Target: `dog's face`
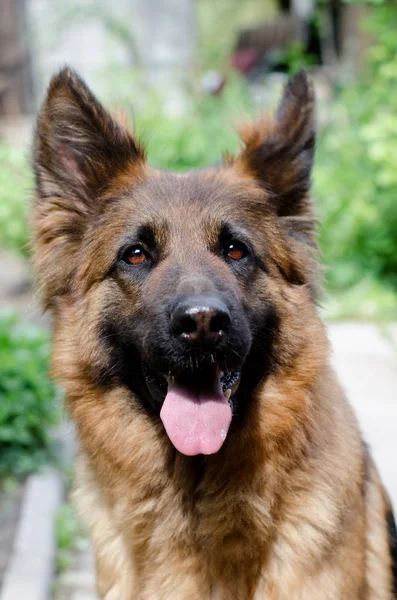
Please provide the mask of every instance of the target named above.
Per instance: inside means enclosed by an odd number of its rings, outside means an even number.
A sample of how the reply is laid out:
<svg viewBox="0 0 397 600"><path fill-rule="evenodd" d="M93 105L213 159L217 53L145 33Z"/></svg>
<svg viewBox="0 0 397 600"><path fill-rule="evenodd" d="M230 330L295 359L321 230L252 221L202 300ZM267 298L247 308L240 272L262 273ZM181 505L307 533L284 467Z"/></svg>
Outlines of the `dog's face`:
<svg viewBox="0 0 397 600"><path fill-rule="evenodd" d="M255 387L270 371L286 365L297 354L313 315L314 263L313 219L308 194L314 144L312 94L304 73L288 84L276 117L246 128L242 135L245 147L236 159L228 158L223 166L184 175L156 171L148 167L142 150L126 130L113 120L74 73L65 70L53 80L36 128L35 163L38 194L34 213L36 258L45 304L54 310L57 345L65 345L64 361L84 365L85 375L95 386L128 386L135 400L158 419L159 414L175 448L188 455L217 453L227 434L233 411L243 413Z"/></svg>

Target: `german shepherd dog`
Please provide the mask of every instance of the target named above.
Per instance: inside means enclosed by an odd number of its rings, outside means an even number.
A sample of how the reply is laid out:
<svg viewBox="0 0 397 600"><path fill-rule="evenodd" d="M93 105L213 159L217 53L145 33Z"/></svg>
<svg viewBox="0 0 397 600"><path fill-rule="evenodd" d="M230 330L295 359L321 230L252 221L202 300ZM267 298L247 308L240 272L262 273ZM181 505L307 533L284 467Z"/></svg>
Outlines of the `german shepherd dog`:
<svg viewBox="0 0 397 600"><path fill-rule="evenodd" d="M304 71L288 82L276 114L242 128L242 149L237 157L227 156L221 166L181 175L152 169L135 137L103 108L76 73L66 68L52 79L37 125L33 150L37 190L33 215L35 260L44 306L54 314L54 371L65 387L69 410L77 426L80 447L77 471L76 499L90 527L96 560L99 597L108 600L385 600L396 598L396 539L391 507L361 436L357 422L330 365L328 341L316 307L317 285L315 222L310 194L310 177L315 145L313 92Z"/></svg>

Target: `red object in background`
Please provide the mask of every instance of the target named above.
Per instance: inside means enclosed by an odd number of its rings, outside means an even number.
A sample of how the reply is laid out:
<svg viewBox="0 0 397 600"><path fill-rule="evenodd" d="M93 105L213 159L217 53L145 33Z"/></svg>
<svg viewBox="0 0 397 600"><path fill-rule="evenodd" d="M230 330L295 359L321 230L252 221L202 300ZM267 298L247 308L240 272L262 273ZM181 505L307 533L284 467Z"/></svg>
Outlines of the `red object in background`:
<svg viewBox="0 0 397 600"><path fill-rule="evenodd" d="M254 49L250 48L240 49L235 51L231 58L231 66L243 74L249 73L256 65L260 57L258 53Z"/></svg>

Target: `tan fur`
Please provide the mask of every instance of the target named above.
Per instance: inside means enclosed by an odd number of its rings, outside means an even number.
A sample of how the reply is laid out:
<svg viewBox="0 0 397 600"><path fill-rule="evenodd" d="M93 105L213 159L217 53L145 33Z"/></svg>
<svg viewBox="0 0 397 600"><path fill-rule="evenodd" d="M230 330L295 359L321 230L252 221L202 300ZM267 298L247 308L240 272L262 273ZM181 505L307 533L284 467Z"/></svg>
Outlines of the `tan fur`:
<svg viewBox="0 0 397 600"><path fill-rule="evenodd" d="M36 133L38 197L33 216L36 260L44 302L54 313L54 373L65 385L68 407L78 430L80 448L76 477L75 501L91 532L96 561L98 594L107 600L393 600L392 568L386 520L390 507L374 466L363 445L357 422L330 365L328 341L314 301L317 287L313 214L308 189L313 144L312 93L304 76L289 84L277 118L245 130L243 151L223 167L196 174L174 176L154 171L145 164L143 152L100 106L76 75L66 70L52 84ZM114 371L104 325L104 317L123 324L162 301L166 282L174 262L179 271L178 290L196 287L190 275L203 264L229 286L238 298L259 312L265 302L275 307L278 321L276 339L260 338L264 360L271 345L275 359L244 403L243 415L233 423L223 447L216 455L187 457L174 450L158 417L152 415ZM162 259L144 284L110 275L120 243L131 223L151 223ZM266 266L245 285L236 279L227 264L213 250L219 239L219 222L237 217L249 233ZM92 163L93 130L101 143L96 146ZM58 121L67 125L60 138Z"/></svg>
<svg viewBox="0 0 397 600"><path fill-rule="evenodd" d="M376 472L372 465L368 482L363 484L363 465L362 444L355 419L324 356L319 355L320 339L326 356L325 334L320 330L301 358L303 365L282 381L270 379L258 393L258 403L250 417L255 424L252 438L252 422L219 455L204 460L208 470L191 498L189 489L196 475L195 461L179 456L168 456L164 451L164 432L153 429L144 414L123 415L127 399L104 395L98 389L99 398L86 394L72 409L72 415L80 426L83 450L78 481L82 482L76 499L92 528L101 598L113 598L104 591L115 586L119 590L114 597L122 599L254 599L331 600L338 598L392 599L387 534L383 517L386 506ZM128 447L128 438L135 441L131 456L120 456L120 447ZM126 594L128 577L133 577L130 595ZM362 484L368 488L367 503L362 494ZM119 432L117 422L123 422L123 432Z"/></svg>

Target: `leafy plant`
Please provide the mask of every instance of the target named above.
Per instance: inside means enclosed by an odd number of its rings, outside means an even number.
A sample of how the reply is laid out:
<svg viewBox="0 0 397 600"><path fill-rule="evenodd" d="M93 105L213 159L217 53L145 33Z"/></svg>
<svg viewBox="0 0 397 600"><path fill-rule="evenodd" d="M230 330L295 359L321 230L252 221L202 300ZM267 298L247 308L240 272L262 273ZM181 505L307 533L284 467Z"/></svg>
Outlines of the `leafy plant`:
<svg viewBox="0 0 397 600"><path fill-rule="evenodd" d="M369 54L368 74L358 81L341 89L333 109L331 124L320 138L314 179L319 205L321 226L320 239L325 260L331 267L328 278L330 286L337 289L347 289L366 277L380 280L387 285L397 289L397 152L397 98L392 92L397 83L397 37L392 33L397 25L397 5L388 4L373 8L366 25L371 31L376 40Z"/></svg>
<svg viewBox="0 0 397 600"><path fill-rule="evenodd" d="M56 525L55 529L57 548L57 569L59 573L70 568L72 564L74 553L78 547L84 543L86 538L80 522L73 506L68 502L64 502L58 512L56 519Z"/></svg>
<svg viewBox="0 0 397 600"><path fill-rule="evenodd" d="M383 296L386 306L397 287L397 96L392 92L397 83L397 37L394 33L397 27L397 4L382 0L373 0L366 25L375 41L369 51L367 72L357 80L346 83L339 88L331 112L330 124L319 136L314 173L314 191L318 201L320 244L324 261L328 268L326 273L327 287L341 299L345 298L341 291L366 289L366 314L372 313L377 297ZM231 74L220 96L206 97L186 91L182 110L165 108L161 92L145 85L143 78L132 69L119 69L113 65L104 78L108 92L100 95L107 106L114 106L114 93L117 92L117 104L129 108L132 103L136 111L136 134L147 144L149 161L156 167L180 171L200 168L218 163L224 151L235 152L239 144L234 125L253 112L249 89L243 80ZM30 184L27 165L22 153L0 145L0 245L21 250L28 237L26 223L26 201ZM290 71L294 71L304 62L311 61L298 45L292 45L287 54ZM351 298L357 298L360 294L354 290Z"/></svg>
<svg viewBox="0 0 397 600"><path fill-rule="evenodd" d="M14 314L0 314L0 478L11 475L22 476L36 470L46 463L54 455L50 432L51 428L57 421L59 413L58 395L47 374L50 346L48 334L39 327L21 322Z"/></svg>
<svg viewBox="0 0 397 600"><path fill-rule="evenodd" d="M158 100L154 98L151 105L147 106L145 112L137 117L137 135L146 143L149 161L155 166L172 170L183 171L205 167L219 163L224 152L237 150L239 144L235 129L236 123L251 112L247 89L243 81L237 77L231 76L230 80L226 86L222 95L193 99L187 107L183 117L164 114Z"/></svg>
<svg viewBox="0 0 397 600"><path fill-rule="evenodd" d="M302 68L308 68L315 65L318 61L316 55L306 52L305 45L298 41L292 41L285 50L281 51L281 53L278 62L286 65L288 73L293 76L295 74Z"/></svg>
<svg viewBox="0 0 397 600"><path fill-rule="evenodd" d="M32 186L32 176L25 153L21 150L1 142L0 147L0 247L10 248L20 253L26 253L26 245L28 241L28 235L27 216L29 192Z"/></svg>

